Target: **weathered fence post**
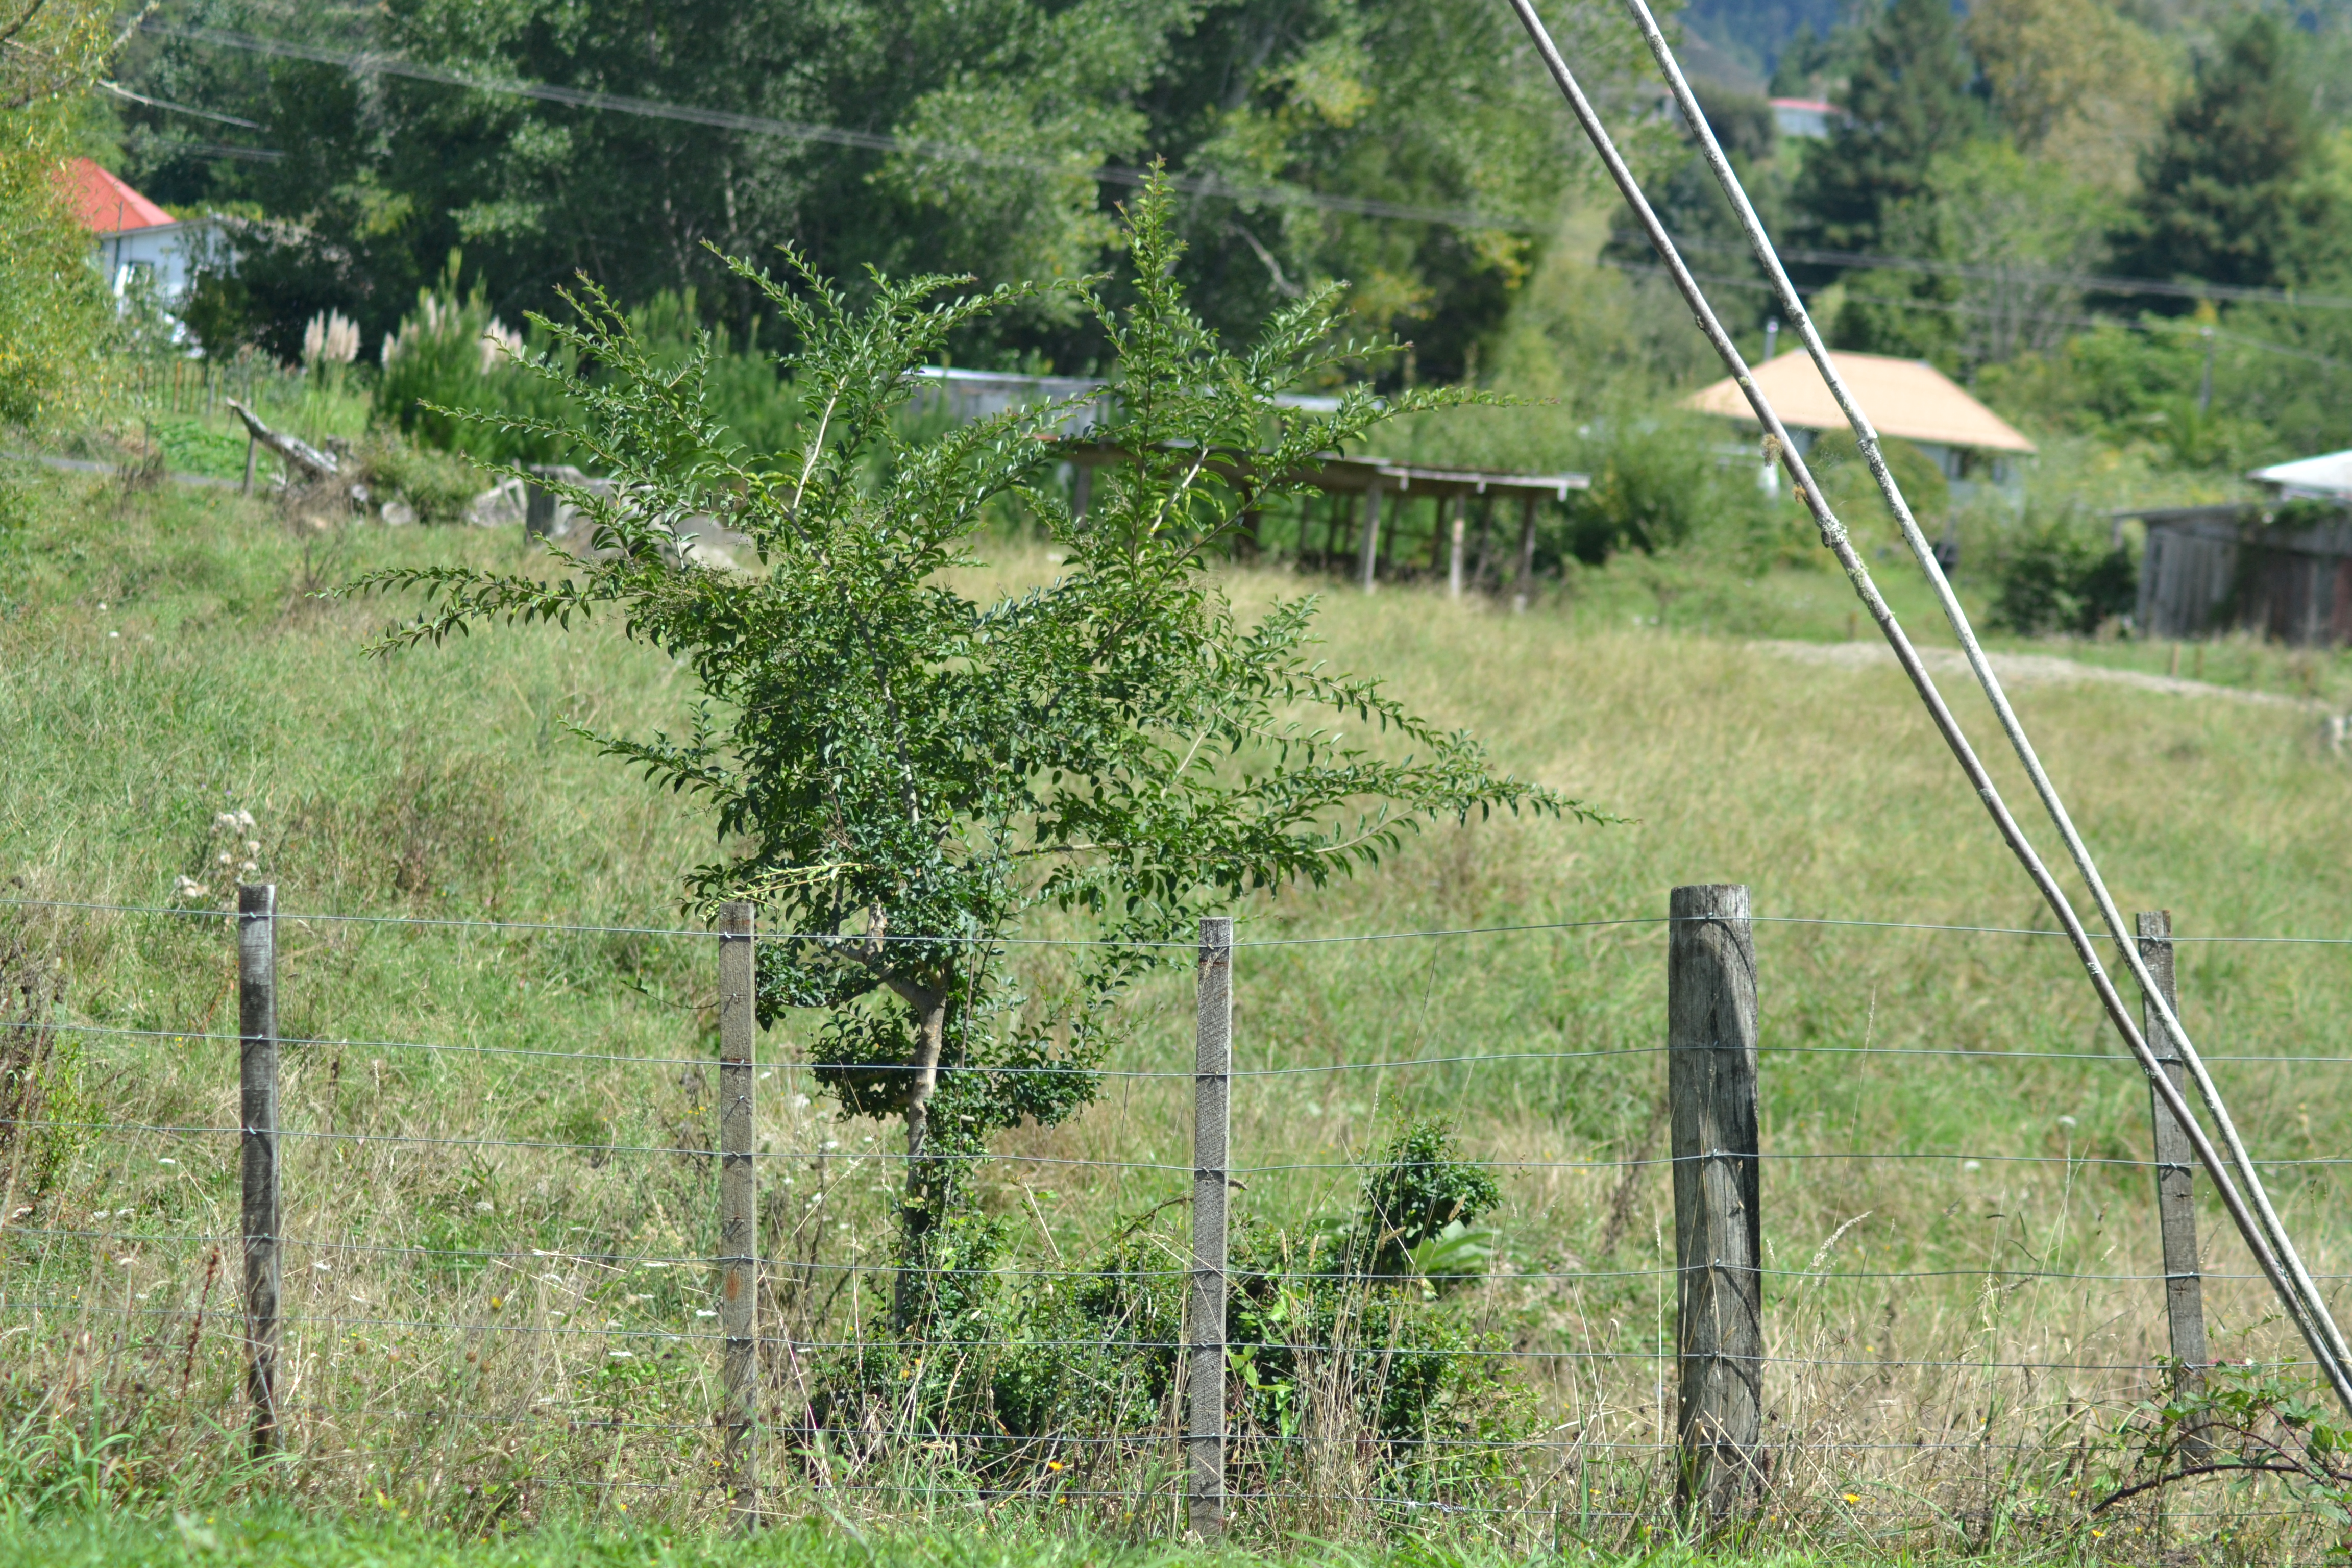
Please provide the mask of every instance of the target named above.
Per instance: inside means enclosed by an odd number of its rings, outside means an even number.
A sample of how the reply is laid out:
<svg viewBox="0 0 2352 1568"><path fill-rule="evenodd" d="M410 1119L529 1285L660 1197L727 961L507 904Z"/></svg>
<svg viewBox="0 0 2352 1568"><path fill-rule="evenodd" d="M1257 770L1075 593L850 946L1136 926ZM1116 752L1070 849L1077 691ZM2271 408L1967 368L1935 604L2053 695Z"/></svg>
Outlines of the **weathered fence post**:
<svg viewBox="0 0 2352 1568"><path fill-rule="evenodd" d="M719 1207L720 1328L725 1340L722 1367L727 1481L738 1528L751 1528L759 1519L757 1419L760 1388L756 1333L757 1255L754 1091L755 1084L755 950L752 904L731 900L719 907L719 994L720 1061L719 1118L720 1159Z"/></svg>
<svg viewBox="0 0 2352 1568"><path fill-rule="evenodd" d="M275 886L239 885L237 933L239 991L242 1222L245 1271L245 1330L254 1454L266 1457L279 1446L275 1385L280 1328L281 1218L278 1122L278 1041L276 1005Z"/></svg>
<svg viewBox="0 0 2352 1568"><path fill-rule="evenodd" d="M1381 489L1375 480L1367 489L1364 509L1364 519L1360 539L1360 576L1361 588L1368 594L1375 589L1381 517Z"/></svg>
<svg viewBox="0 0 2352 1568"><path fill-rule="evenodd" d="M1224 1529L1225 1344L1227 1282L1227 1204L1231 1051L1233 922L1230 917L1205 917L1201 921L1197 1001L1192 1261L1187 1315L1187 1405L1188 1513L1191 1531L1206 1541L1221 1537Z"/></svg>
<svg viewBox="0 0 2352 1568"><path fill-rule="evenodd" d="M1530 493L1522 497L1522 523L1517 571L1514 585L1513 606L1515 613L1526 611L1531 601L1538 497Z"/></svg>
<svg viewBox="0 0 2352 1568"><path fill-rule="evenodd" d="M1718 1519L1729 1512L1751 1481L1761 1429L1760 1186L1759 1148L1756 980L1748 889L1733 884L1674 888L1669 905L1668 1065L1678 1287L1680 1501Z"/></svg>
<svg viewBox="0 0 2352 1568"><path fill-rule="evenodd" d="M1458 599L1463 594L1465 560L1466 498L1466 493L1456 495L1452 499L1448 580L1449 597Z"/></svg>
<svg viewBox="0 0 2352 1568"><path fill-rule="evenodd" d="M2171 1352L2177 1363L2176 1387L2189 1394L2203 1388L2202 1370L2209 1363L2195 1221L2193 1152L2187 1133L2150 1087L2156 1183ZM2168 1005L2179 1016L2173 945L2168 910L2139 911L2136 921L2138 952ZM2142 1028L2167 1076L2186 1093L2186 1074L2174 1037L2163 1027L2150 1000L2144 997ZM2186 1463L2201 1463L2209 1449L2206 1423L2199 1419L2183 1435L2183 1458Z"/></svg>

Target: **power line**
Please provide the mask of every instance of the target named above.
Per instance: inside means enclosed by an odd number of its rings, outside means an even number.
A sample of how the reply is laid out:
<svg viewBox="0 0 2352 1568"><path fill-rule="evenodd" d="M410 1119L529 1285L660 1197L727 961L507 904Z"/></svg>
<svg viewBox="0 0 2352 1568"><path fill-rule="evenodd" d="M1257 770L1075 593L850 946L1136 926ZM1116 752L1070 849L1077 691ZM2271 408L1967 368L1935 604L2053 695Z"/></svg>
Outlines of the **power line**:
<svg viewBox="0 0 2352 1568"><path fill-rule="evenodd" d="M2270 288L2146 279L2026 267L1993 266L1927 258L1895 256L1781 246L1778 251L1784 260L1858 269L1898 270L2013 284L2054 285L2094 291L2243 302L2274 303L2301 308L2352 310L2352 297L2305 294ZM1679 248L1748 256L1745 246L1675 235Z"/></svg>
<svg viewBox="0 0 2352 1568"><path fill-rule="evenodd" d="M268 56L336 66L360 75L385 75L608 112L615 112L793 140L1047 174L1069 174L1067 163L955 143L711 109L696 105L457 70L374 51L350 51L218 28L179 26L149 19L141 26L149 34ZM2352 310L2352 298L2303 294L2275 289L2144 279L1800 247L1783 247L1781 254L1790 260L1861 269L1888 269L2009 282L2063 286L2114 293L2279 304L2295 308ZM1333 195L1286 185L1239 186L1215 174L1168 174L1168 186L1188 195L1258 205L1300 207L1463 228L1522 233L1549 233L1553 224L1518 216ZM1103 184L1138 187L1149 175L1145 169L1107 163L1086 172ZM1736 250L1727 244L1677 237L1684 248Z"/></svg>
<svg viewBox="0 0 2352 1568"><path fill-rule="evenodd" d="M2299 348L2270 342L2215 327L2204 327L2193 322L2151 322L1975 304L1965 301L1874 299L1867 302L1902 310L1918 310L1965 317L2036 321L2087 329L2113 327L2134 331L2210 332L2216 337L2252 349L2279 354L2338 371L2352 371L2352 363ZM1693 270L1691 276L1704 283L1770 293L1774 286L1761 279ZM1666 268L1654 264L1612 259L1604 263L1628 273L1659 277L1670 276Z"/></svg>
<svg viewBox="0 0 2352 1568"><path fill-rule="evenodd" d="M257 54L341 67L355 74L394 76L479 91L517 96L578 108L666 120L786 139L1054 175L1071 174L1068 163L952 143L737 112L688 104L460 71L373 51L347 51L212 27L184 26L150 20L142 25L149 34ZM1292 186L1241 186L1214 174L1170 174L1168 186L1185 194L1252 205L1302 207L1468 228L1536 233L1550 226L1526 219L1313 192ZM1089 177L1105 184L1139 187L1150 175L1146 169L1106 164L1085 171Z"/></svg>

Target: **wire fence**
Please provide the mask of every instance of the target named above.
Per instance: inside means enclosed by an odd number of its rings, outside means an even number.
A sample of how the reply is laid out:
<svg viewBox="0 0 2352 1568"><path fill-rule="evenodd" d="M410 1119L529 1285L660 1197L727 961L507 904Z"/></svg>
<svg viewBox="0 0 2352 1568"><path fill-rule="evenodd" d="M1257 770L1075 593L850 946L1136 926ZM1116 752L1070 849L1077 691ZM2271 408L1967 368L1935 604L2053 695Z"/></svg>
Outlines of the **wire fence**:
<svg viewBox="0 0 2352 1568"><path fill-rule="evenodd" d="M310 956L276 951L278 934L331 923L515 939L693 938L683 969L711 963L696 927L281 913L229 918L236 944L268 927L269 967L237 983L238 1033L193 1014L182 1026L39 998L16 943L18 1011L1 1016L0 1333L11 1415L126 1439L124 1469L290 1466L315 1492L397 1500L472 1525L565 1507L684 1517L830 1509L897 1521L1035 1512L1143 1534L1222 1524L1249 1531L1459 1528L1510 1543L1619 1543L1675 1522L1692 1486L1694 1367L1732 1365L1756 1393L1741 1508L1809 1540L1981 1541L2001 1529L2084 1527L2128 1472L2130 1423L2180 1374L2167 1336L2181 1272L2159 1255L2145 1099L2093 1129L2054 1117L2040 1147L2014 1147L1991 1121L1925 1116L1908 1146L1879 1147L1797 1099L1741 1148L1685 1138L1674 1040L1538 1049L1427 1028L1411 1048L1308 1062L1252 988L1277 963L1311 990L1333 951L1658 931L1669 920L1620 919L1228 942L1240 1058L1181 1060L1171 1030L1101 1067L971 1062L974 1078L1094 1079L1092 1108L1063 1126L1011 1128L986 1148L894 1146L895 1128L828 1108L823 1076L788 1028L749 1046L748 986L679 1005L692 1050L560 1048L466 1037L381 1038L255 1025L255 986L299 994ZM1769 1001L1748 1054L1760 1079L1798 1071L1827 1093L1881 1061L1900 1073L2085 1072L2089 1104L2130 1105L2120 1051L1778 1040ZM1706 1174L1727 1161L1754 1172L1764 1251L1746 1260L1760 1336L1748 1350L1694 1340L1692 1281L1725 1267L1689 1252ZM2221 1361L2302 1365L2232 1238L2209 1229L2198 1277ZM2332 1295L2347 1273L2328 1153L2264 1158ZM2277 1500L2189 1488L2095 1516L2124 1532L2246 1531ZM2017 927L1756 918L1811 941L2026 939L2058 934ZM21 900L3 905L19 930L90 921L222 921L222 910ZM2214 1068L2310 1092L2296 1075L2352 1061L2317 1051L2212 1051ZM1604 1130L1526 1101L1540 1074L1623 1101ZM943 1180L964 1194L938 1234L908 1239L915 1193ZM1230 1145L1181 1135L1213 1084L1229 1100ZM2352 938L2177 937L2316 955Z"/></svg>

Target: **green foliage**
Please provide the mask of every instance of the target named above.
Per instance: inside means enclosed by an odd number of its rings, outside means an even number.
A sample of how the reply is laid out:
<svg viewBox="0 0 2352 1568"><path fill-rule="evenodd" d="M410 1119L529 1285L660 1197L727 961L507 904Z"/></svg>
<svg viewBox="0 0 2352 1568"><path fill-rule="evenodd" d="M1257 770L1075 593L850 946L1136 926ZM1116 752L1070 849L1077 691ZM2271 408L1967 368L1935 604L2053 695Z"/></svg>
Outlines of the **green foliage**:
<svg viewBox="0 0 2352 1568"><path fill-rule="evenodd" d="M2125 1417L2106 1439L2098 1478L2106 1494L2095 1507L2094 1513L2199 1476L2219 1475L2274 1479L2280 1490L2342 1538L2352 1530L2352 1433L2323 1384L2285 1364L2222 1361L2202 1369L2162 1401L2147 1401Z"/></svg>
<svg viewBox="0 0 2352 1568"><path fill-rule="evenodd" d="M2294 363L2274 353L2247 347L2234 333L2206 338L2192 325L2148 314L2136 330L2110 323L2074 337L2046 354L2031 354L1985 371L1981 391L1997 407L2043 427L2090 436L2110 447L2144 453L2151 461L2178 470L2217 469L2235 475L2282 452L2278 436L2242 410L2280 405L2288 382L2319 394L2328 378L2282 373ZM2315 437L2352 431L2339 410L2313 411ZM2211 404L2200 409L2200 389L2209 352L2214 365Z"/></svg>
<svg viewBox="0 0 2352 1568"><path fill-rule="evenodd" d="M360 481L367 486L378 506L396 498L415 511L418 522L445 525L465 521L472 500L486 487L484 471L466 458L419 445L388 429L378 428L359 444Z"/></svg>
<svg viewBox="0 0 2352 1568"><path fill-rule="evenodd" d="M635 739L584 731L610 755L707 805L726 853L691 874L697 899L755 898L785 933L761 945L760 1010L825 1010L818 1076L856 1114L905 1113L909 1154L901 1252L901 1322L928 1321L938 1304L908 1296L942 1249L985 1244L964 1222L970 1170L995 1130L1062 1120L1090 1099L1117 997L1186 941L1202 911L1374 864L1423 821L1507 809L1600 814L1492 771L1475 742L1415 717L1371 681L1328 675L1308 658L1314 601L1288 600L1245 623L1204 574L1210 555L1251 509L1293 490L1279 479L1400 412L1466 400L1431 391L1380 402L1358 388L1328 416L1275 403L1276 395L1367 352L1332 338L1338 290L1323 289L1276 315L1243 353L1223 350L1183 304L1165 188L1154 179L1133 216L1131 304L1087 300L1118 356L1117 412L1092 434L1126 455L1097 474L1094 505L1082 521L1037 483L1062 408L1018 409L923 440L898 432L911 376L963 324L1023 294L1008 288L939 300L956 279L883 280L861 314L793 258L803 290L737 262L793 327L801 446L746 452L709 406L709 344L665 365L599 289L551 337L600 373L583 384L544 357L531 370L577 402L576 423L486 416L495 429L571 439L616 482L612 494L569 494L592 524L595 558L556 552L556 580L447 568L376 573L353 588L424 591L431 607L377 643L385 651L439 641L489 620L557 623L617 609L629 633L690 667L702 695L688 734ZM1066 556L1050 585L989 602L971 600L944 580L997 508L1017 500ZM1083 915L1108 940L1060 982L1024 986L1003 942L1049 909ZM743 578L681 563L672 529L692 513L715 513L750 538L761 569ZM1318 710L1408 750L1401 758L1299 717Z"/></svg>
<svg viewBox="0 0 2352 1568"><path fill-rule="evenodd" d="M1839 106L1845 114L1825 143L1808 153L1793 195L1801 215L1792 231L1801 242L1831 249L1866 250L1877 247L1889 209L1927 191L1931 163L1939 154L1957 150L1983 133L1986 122L1981 102L1971 90L1974 68L1965 53L1951 7L1941 0L1895 0L1870 25Z"/></svg>
<svg viewBox="0 0 2352 1568"><path fill-rule="evenodd" d="M145 41L126 85L167 102L200 105L264 123L289 157L264 163L203 156L203 122L127 104L135 180L164 202L236 206L237 277L215 290L236 332L288 361L310 316L336 306L379 341L458 247L498 289L489 304L511 322L584 270L628 304L694 289L709 324L779 321L762 295L702 247L744 256L794 243L862 298L867 265L898 276L969 268L986 282L1067 280L1104 266L1119 245L1105 165L1132 170L1152 150L1199 179L1449 209L1490 210L1540 229L1598 170L1576 154L1555 93L1507 12L1482 1L982 0L850 1L818 8L784 0L688 0L650 15L607 0L397 0L343 19L296 11L257 21L243 0L190 0L174 19L513 80L541 82L971 149L977 158L858 147L524 100L167 38ZM1269 309L1334 276L1358 279L1357 321L1412 335L1424 374L1455 376L1497 322L1540 244L1531 236L1205 195L1185 203L1186 281L1211 326L1240 342ZM1073 373L1106 362L1107 343L1074 295L1045 289L963 324L953 348L961 362L1015 364L1039 354ZM1596 84L1628 80L1641 47L1594 0L1546 0Z"/></svg>
<svg viewBox="0 0 2352 1568"><path fill-rule="evenodd" d="M2096 526L2071 512L2037 525L2029 523L2004 552L1997 568L1998 586L1991 614L1993 626L2022 635L2065 633L2087 636L2096 632L2110 618L2132 614L2137 603L2137 565L2127 547L2109 543Z"/></svg>
<svg viewBox="0 0 2352 1568"><path fill-rule="evenodd" d="M1341 1269L1385 1278L1476 1272L1469 1268L1433 1270L1423 1266L1440 1258L1449 1264L1475 1261L1475 1249L1463 1244L1479 1218L1500 1204L1501 1191L1486 1169L1460 1159L1454 1131L1443 1122L1423 1120L1407 1122L1377 1155L1361 1178L1358 1215L1334 1260Z"/></svg>
<svg viewBox="0 0 2352 1568"><path fill-rule="evenodd" d="M2295 66L2296 47L2287 28L2267 12L2249 11L2230 28L2217 58L2200 60L2193 89L2174 107L2156 144L2146 156L2136 209L2113 237L2116 269L2135 276L2188 278L2244 287L2274 287L2307 280L2318 268L2338 265L2352 217L2342 198L2323 183L2325 155L2313 118L2312 93ZM2175 313L2187 312L2193 301L2180 299L2168 307Z"/></svg>
<svg viewBox="0 0 2352 1568"><path fill-rule="evenodd" d="M1734 455L1735 431L1719 422L1675 416L1604 422L1588 438L1577 462L1591 475L1591 489L1570 493L1556 544L1558 554L1597 565L1616 552L1631 549L1654 553L1699 542L1743 557L1750 557L1774 535L1777 509L1757 481L1762 458Z"/></svg>
<svg viewBox="0 0 2352 1568"><path fill-rule="evenodd" d="M521 341L493 316L480 286L460 296L461 256L452 252L437 286L419 290L415 309L383 342L373 397L373 421L430 447L471 455L486 462L559 461L568 448L561 429L527 430L469 417L463 410L492 410L521 419L559 417L564 405L551 379L526 374L520 368Z"/></svg>
<svg viewBox="0 0 2352 1568"><path fill-rule="evenodd" d="M102 277L90 263L89 242L58 185L58 170L72 148L72 94L83 89L102 68L110 36L110 8L87 0L58 0L58 4L12 7L0 17L9 35L0 46L0 426L39 425L87 401L103 372L100 353L112 323Z"/></svg>

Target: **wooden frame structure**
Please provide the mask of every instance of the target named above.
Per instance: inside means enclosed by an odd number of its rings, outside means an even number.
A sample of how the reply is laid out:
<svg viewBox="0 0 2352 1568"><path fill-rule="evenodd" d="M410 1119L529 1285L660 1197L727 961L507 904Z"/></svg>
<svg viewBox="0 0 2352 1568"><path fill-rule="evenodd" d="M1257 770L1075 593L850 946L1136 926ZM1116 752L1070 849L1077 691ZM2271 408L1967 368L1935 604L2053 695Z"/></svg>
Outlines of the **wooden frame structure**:
<svg viewBox="0 0 2352 1568"><path fill-rule="evenodd" d="M1498 500L1519 502L1519 534L1512 583L1515 608L1526 608L1531 585L1537 506L1542 500L1564 501L1570 491L1590 489L1590 476L1580 473L1533 474L1423 466L1378 457L1350 458L1329 453L1310 468L1291 472L1281 482L1318 490L1328 498L1321 549L1307 550L1308 519L1301 515L1299 555L1328 565L1351 555L1357 580L1367 593L1376 587L1383 570L1416 575L1445 573L1450 595L1456 597L1500 567L1493 553L1494 513ZM1057 454L1076 468L1073 509L1083 516L1090 502L1092 469L1126 460L1129 454L1118 447L1065 441ZM1432 502L1426 563L1407 552L1403 534L1408 505L1425 497ZM1213 466L1230 479L1243 475L1247 464L1237 458L1213 459ZM1471 553L1467 514L1474 498L1480 502L1475 558ZM1244 538L1255 542L1255 515L1250 514Z"/></svg>

